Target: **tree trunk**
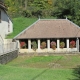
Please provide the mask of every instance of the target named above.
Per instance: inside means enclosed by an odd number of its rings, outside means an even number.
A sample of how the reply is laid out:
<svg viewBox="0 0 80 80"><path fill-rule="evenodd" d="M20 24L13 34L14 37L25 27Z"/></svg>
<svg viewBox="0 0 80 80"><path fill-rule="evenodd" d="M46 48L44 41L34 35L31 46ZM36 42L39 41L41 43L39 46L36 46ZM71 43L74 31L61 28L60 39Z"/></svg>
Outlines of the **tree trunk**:
<svg viewBox="0 0 80 80"><path fill-rule="evenodd" d="M27 8L27 0L25 0L25 11Z"/></svg>

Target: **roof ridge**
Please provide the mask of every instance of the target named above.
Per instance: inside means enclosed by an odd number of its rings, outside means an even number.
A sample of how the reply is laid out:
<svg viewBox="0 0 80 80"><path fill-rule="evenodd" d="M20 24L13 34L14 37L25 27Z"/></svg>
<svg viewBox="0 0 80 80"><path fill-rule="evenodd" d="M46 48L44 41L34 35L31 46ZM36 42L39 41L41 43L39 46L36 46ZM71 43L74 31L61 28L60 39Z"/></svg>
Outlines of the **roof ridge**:
<svg viewBox="0 0 80 80"><path fill-rule="evenodd" d="M66 19L39 19L42 20L68 20Z"/></svg>

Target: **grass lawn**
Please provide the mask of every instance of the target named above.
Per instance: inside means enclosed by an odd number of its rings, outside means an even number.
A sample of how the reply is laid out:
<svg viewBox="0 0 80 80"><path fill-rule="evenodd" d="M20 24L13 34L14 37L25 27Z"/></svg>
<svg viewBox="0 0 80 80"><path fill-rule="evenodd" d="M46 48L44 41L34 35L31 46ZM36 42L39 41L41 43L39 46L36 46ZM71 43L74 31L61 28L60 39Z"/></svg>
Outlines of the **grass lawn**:
<svg viewBox="0 0 80 80"><path fill-rule="evenodd" d="M3 80L69 80L73 78L74 76L72 74L73 68L78 67L76 66L80 64L80 55L63 55L47 56L35 56L31 57L27 56L22 55L24 56L19 56L19 57L10 62L5 65L0 65L0 79Z"/></svg>
<svg viewBox="0 0 80 80"><path fill-rule="evenodd" d="M65 69L67 70L63 69L45 69L31 68L18 67L8 66L4 65L6 66L0 66L0 79L3 80L69 80L67 79L72 78L72 74L71 76L72 73L72 70Z"/></svg>

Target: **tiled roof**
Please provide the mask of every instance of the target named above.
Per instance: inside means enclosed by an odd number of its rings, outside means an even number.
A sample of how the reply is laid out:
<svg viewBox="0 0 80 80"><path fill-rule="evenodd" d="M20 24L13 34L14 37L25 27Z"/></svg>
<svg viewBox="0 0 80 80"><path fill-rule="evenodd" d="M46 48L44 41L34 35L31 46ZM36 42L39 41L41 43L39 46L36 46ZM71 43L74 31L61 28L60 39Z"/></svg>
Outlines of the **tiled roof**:
<svg viewBox="0 0 80 80"><path fill-rule="evenodd" d="M80 30L79 26L78 26L72 22L66 19L41 19L39 20L27 28L15 37L17 39L21 39L36 38L71 38L80 37Z"/></svg>

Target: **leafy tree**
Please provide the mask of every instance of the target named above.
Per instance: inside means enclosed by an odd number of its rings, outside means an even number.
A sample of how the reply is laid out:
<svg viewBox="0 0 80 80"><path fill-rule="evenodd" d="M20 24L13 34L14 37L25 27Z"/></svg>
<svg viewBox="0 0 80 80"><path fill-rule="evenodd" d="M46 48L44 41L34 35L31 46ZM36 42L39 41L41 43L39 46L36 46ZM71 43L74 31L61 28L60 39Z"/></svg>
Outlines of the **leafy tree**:
<svg viewBox="0 0 80 80"><path fill-rule="evenodd" d="M6 4L8 9L8 13L9 13L11 17L17 15L17 14L19 10L18 3L19 5L18 0L13 0L15 1L11 0L5 0L5 4Z"/></svg>
<svg viewBox="0 0 80 80"><path fill-rule="evenodd" d="M32 4L31 5L33 8L32 15L39 16L46 16L50 15L50 14L49 10L52 9L52 0L41 0L37 1L39 0L34 0Z"/></svg>
<svg viewBox="0 0 80 80"><path fill-rule="evenodd" d="M80 0L64 0L66 1L62 0L55 0L54 7L55 7L54 10L53 15L54 15L58 18L65 18L66 16L71 20L79 25L80 25L79 21L80 23L79 18L80 20Z"/></svg>
<svg viewBox="0 0 80 80"><path fill-rule="evenodd" d="M7 6L9 15L12 17L23 16L27 17L31 17L35 16L38 17L40 16L45 17L49 17L47 16L51 17L52 15L52 17L61 18L66 18L67 17L72 21L80 26L80 0L2 0L0 1L4 1Z"/></svg>

